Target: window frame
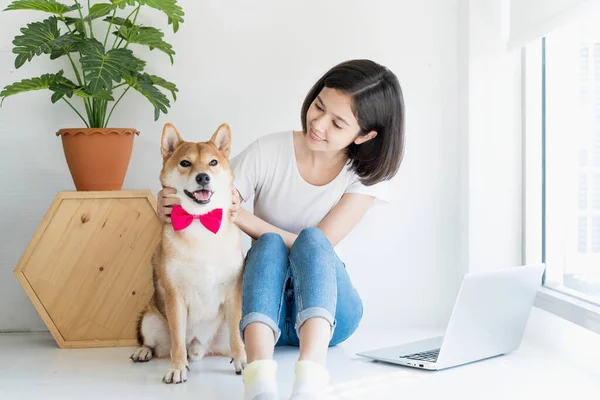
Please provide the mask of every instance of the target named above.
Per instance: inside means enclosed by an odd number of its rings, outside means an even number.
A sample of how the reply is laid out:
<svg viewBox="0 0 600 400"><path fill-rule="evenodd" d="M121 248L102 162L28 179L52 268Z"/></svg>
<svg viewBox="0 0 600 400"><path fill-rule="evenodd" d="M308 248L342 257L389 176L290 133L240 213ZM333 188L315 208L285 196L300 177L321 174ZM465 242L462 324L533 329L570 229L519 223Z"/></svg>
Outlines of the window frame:
<svg viewBox="0 0 600 400"><path fill-rule="evenodd" d="M546 187L545 154L546 134L545 107L545 66L544 61L545 39L544 37L529 44L521 50L522 95L521 104L522 108L523 180L523 264L546 263L546 224L545 218L546 206L544 194ZM544 272L540 288L535 302L536 306L594 332L600 333L600 306L573 293L546 286L546 272Z"/></svg>

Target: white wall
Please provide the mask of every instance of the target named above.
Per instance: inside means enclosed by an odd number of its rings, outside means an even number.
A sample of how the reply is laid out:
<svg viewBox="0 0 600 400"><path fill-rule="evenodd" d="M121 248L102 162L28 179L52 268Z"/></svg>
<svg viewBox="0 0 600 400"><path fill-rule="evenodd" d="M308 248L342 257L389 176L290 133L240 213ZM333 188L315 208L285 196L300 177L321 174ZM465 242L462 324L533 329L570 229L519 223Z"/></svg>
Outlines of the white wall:
<svg viewBox="0 0 600 400"><path fill-rule="evenodd" d="M175 123L186 140L206 140L221 122L229 122L233 131L233 155L259 136L280 130L301 128L299 116L302 100L312 84L331 66L349 58L371 58L391 68L401 80L407 107L407 141L405 162L392 186L392 205L373 210L343 244L349 271L366 304L365 323L439 324L445 322L458 285L459 262L466 251L461 233L466 217L458 205L466 190L464 179L465 138L459 134L458 55L458 0L326 1L309 0L304 2L187 0L181 2L187 17L178 34L166 33L177 53L174 67L163 54L142 52L152 71L176 82L180 89L179 98L168 115L153 123L151 106L135 92L127 96L113 118L113 126L135 126L142 131L136 142L124 188L159 190L158 175L160 167L159 140L162 125L168 121ZM0 110L1 179L4 190L0 229L0 330L38 330L46 327L11 273L57 191L74 189L64 159L61 144L54 134L61 127L79 125L78 120L64 104L51 105L47 91L8 98ZM19 70L14 70L11 42L19 27L37 18L30 12L0 13L0 85L58 69L57 63L40 56ZM142 21L166 24L162 14L144 12Z"/></svg>
<svg viewBox="0 0 600 400"><path fill-rule="evenodd" d="M520 51L507 51L509 0L460 0L460 17L463 22L459 39L460 46L459 69L461 78L461 141L466 149L465 165L461 170L461 177L465 184L461 208L466 213L461 231L466 237L462 264L468 271L478 271L520 265L522 261L523 192L522 185L521 72Z"/></svg>

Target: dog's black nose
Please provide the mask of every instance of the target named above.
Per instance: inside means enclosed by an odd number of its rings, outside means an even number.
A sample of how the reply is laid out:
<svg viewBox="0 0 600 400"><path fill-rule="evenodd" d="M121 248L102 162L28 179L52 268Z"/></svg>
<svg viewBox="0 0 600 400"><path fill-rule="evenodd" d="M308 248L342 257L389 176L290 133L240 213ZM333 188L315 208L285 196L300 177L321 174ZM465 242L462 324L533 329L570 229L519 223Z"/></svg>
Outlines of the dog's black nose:
<svg viewBox="0 0 600 400"><path fill-rule="evenodd" d="M210 180L210 178L208 174L204 173L201 173L196 176L196 180L199 185L205 185L209 184Z"/></svg>

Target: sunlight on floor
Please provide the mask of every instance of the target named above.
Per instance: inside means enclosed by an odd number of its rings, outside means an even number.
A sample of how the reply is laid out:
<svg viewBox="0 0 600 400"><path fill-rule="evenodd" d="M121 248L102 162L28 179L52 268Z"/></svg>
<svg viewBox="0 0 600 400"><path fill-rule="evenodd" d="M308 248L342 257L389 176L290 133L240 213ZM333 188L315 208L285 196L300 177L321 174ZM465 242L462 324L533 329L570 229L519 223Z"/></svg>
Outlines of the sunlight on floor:
<svg viewBox="0 0 600 400"><path fill-rule="evenodd" d="M426 375L417 374L411 371L405 371L401 371L354 380L330 386L328 390L327 400L348 399L360 399L375 396L391 395L395 393L397 395L406 389L406 385L416 384L425 379Z"/></svg>

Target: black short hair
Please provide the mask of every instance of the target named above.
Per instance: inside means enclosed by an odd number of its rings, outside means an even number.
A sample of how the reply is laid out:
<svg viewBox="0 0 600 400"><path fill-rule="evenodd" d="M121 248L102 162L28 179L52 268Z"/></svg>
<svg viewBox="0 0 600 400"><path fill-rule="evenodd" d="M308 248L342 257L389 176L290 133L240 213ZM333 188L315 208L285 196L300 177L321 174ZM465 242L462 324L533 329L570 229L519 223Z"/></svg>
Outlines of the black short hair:
<svg viewBox="0 0 600 400"><path fill-rule="evenodd" d="M365 135L372 131L377 131L376 137L360 145L352 143L348 146L347 151L349 162L363 184L370 185L392 178L397 173L404 155L404 143L405 109L403 95L398 78L389 69L370 60L358 59L343 62L333 67L316 82L307 95L302 106L301 117L303 132L307 132L307 113L312 103L324 87L340 90L352 98L352 110L358 122L360 129L359 135Z"/></svg>

